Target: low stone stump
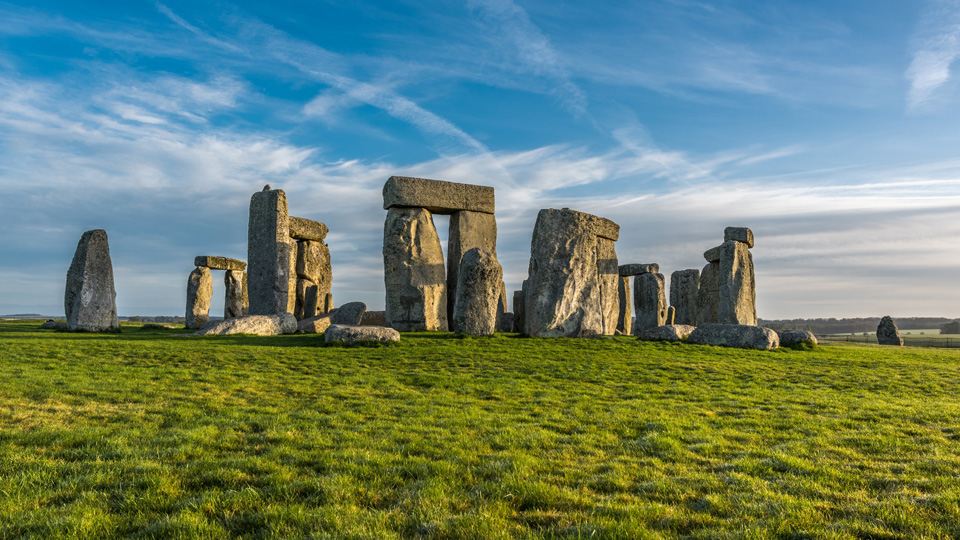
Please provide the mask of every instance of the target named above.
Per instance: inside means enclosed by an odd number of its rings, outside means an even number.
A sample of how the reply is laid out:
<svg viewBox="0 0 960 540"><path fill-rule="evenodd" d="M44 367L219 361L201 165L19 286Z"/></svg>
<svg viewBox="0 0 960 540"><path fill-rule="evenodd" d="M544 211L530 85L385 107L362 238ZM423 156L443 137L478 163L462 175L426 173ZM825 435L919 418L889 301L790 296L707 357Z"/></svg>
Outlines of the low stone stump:
<svg viewBox="0 0 960 540"><path fill-rule="evenodd" d="M695 344L763 350L779 348L779 339L776 332L771 329L757 326L730 324L709 324L699 326L690 334L688 341Z"/></svg>
<svg viewBox="0 0 960 540"><path fill-rule="evenodd" d="M360 323L361 326L387 326L386 324L385 311L368 311L370 310L364 312L361 318Z"/></svg>
<svg viewBox="0 0 960 540"><path fill-rule="evenodd" d="M69 329L67 322L62 321L48 320L40 325L41 329L67 330Z"/></svg>
<svg viewBox="0 0 960 540"><path fill-rule="evenodd" d="M337 325L331 325L325 332L325 343L339 343L347 345L362 342L395 342L400 340L400 335L398 331L389 327L367 326Z"/></svg>
<svg viewBox="0 0 960 540"><path fill-rule="evenodd" d="M806 344L810 344L814 346L818 345L818 341L813 333L808 331L778 331L777 333L781 346L793 346Z"/></svg>
<svg viewBox="0 0 960 540"><path fill-rule="evenodd" d="M268 336L294 333L297 329L297 322L293 315L286 313L275 315L248 315L234 318L206 325L193 335L218 335L249 334L261 336Z"/></svg>
<svg viewBox="0 0 960 540"><path fill-rule="evenodd" d="M696 328L696 327L689 325L675 324L671 324L648 329L641 332L638 338L643 341L670 341L674 342L681 341L686 341Z"/></svg>
<svg viewBox="0 0 960 540"><path fill-rule="evenodd" d="M363 316L366 311L366 304L362 302L349 302L336 309L331 315L331 324L340 325L356 326L361 324Z"/></svg>
<svg viewBox="0 0 960 540"><path fill-rule="evenodd" d="M331 318L338 310L332 310L330 312L298 321L296 333L301 334L318 334L323 333L332 325Z"/></svg>

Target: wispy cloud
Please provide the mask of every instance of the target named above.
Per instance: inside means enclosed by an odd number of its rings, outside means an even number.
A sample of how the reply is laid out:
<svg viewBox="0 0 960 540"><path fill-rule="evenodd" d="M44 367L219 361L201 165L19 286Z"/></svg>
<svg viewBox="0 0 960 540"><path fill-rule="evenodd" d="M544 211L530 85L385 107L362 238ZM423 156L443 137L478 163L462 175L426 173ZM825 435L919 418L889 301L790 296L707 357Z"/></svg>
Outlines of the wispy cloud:
<svg viewBox="0 0 960 540"><path fill-rule="evenodd" d="M960 3L955 0L930 0L928 11L924 14L917 30L915 41L913 59L905 74L910 83L907 99L908 110L915 110L930 102L938 89L951 79L951 65L960 57Z"/></svg>

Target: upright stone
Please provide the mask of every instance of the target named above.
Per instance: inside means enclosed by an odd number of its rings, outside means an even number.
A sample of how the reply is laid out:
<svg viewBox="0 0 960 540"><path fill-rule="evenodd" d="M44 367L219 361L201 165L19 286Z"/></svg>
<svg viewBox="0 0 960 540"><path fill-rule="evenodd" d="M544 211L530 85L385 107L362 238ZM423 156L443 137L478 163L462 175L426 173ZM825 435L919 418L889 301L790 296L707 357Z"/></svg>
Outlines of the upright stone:
<svg viewBox="0 0 960 540"><path fill-rule="evenodd" d="M513 293L514 325L513 332L525 333L524 308L524 292L522 289Z"/></svg>
<svg viewBox="0 0 960 540"><path fill-rule="evenodd" d="M903 340L900 334L897 326L890 316L884 316L877 328L877 334L878 344L883 345L903 346Z"/></svg>
<svg viewBox="0 0 960 540"><path fill-rule="evenodd" d="M294 314L298 320L312 317L324 309L324 300L332 285L332 272L328 245L320 241L300 240L297 244L297 258L295 271L297 276L296 293L296 301Z"/></svg>
<svg viewBox="0 0 960 540"><path fill-rule="evenodd" d="M597 243L597 259L602 321L604 335L616 335L618 326L620 310L619 283L619 266L614 241L603 237L598 236Z"/></svg>
<svg viewBox="0 0 960 540"><path fill-rule="evenodd" d="M324 299L324 305L323 312L328 313L334 309L334 304L333 297L332 293L327 293ZM319 306L318 309L319 312Z"/></svg>
<svg viewBox="0 0 960 540"><path fill-rule="evenodd" d="M719 324L736 324L752 326L757 326L754 278L754 270L752 258L746 243L730 240L723 243L719 268L719 293L718 314Z"/></svg>
<svg viewBox="0 0 960 540"><path fill-rule="evenodd" d="M430 212L422 208L408 208L396 207L388 210L384 228L383 254L386 295L386 319L388 325L400 331L435 330L447 331L448 326L447 315L446 286L442 248Z"/></svg>
<svg viewBox="0 0 960 540"><path fill-rule="evenodd" d="M698 295L700 280L700 271L696 269L674 271L671 276L670 293L670 305L676 309L674 324L697 326L698 302Z"/></svg>
<svg viewBox="0 0 960 540"><path fill-rule="evenodd" d="M288 243L289 247L288 285L287 304L286 312L295 315L296 308L297 292L297 275L296 271L297 255L297 241L291 238Z"/></svg>
<svg viewBox="0 0 960 540"><path fill-rule="evenodd" d="M291 240L289 234L287 201L283 190L271 190L267 185L264 190L254 194L251 198L248 229L248 257L249 313L256 315L280 314L287 312L289 305L291 254Z"/></svg>
<svg viewBox="0 0 960 540"><path fill-rule="evenodd" d="M633 316L632 311L632 300L630 288L630 276L620 276L618 283L618 292L619 306L616 335L631 335L633 330L632 327L632 320Z"/></svg>
<svg viewBox="0 0 960 540"><path fill-rule="evenodd" d="M499 299L501 295L502 269L493 253L479 248L473 248L465 253L461 259L457 294L452 322L452 330L461 334L481 336L493 335L497 328Z"/></svg>
<svg viewBox="0 0 960 540"><path fill-rule="evenodd" d="M659 273L645 273L636 276L634 283L634 299L636 314L636 322L634 328L634 335L638 335L645 330L664 325L666 320L667 306L665 291L665 277Z"/></svg>
<svg viewBox="0 0 960 540"><path fill-rule="evenodd" d="M719 289L719 262L711 262L704 266L700 278L697 300L698 304L697 317L697 323L701 325L706 324L718 324Z"/></svg>
<svg viewBox="0 0 960 540"><path fill-rule="evenodd" d="M224 314L224 318L227 319L241 316L245 314L248 306L248 300L244 286L245 280L245 272L237 270L226 270L224 277L225 291Z"/></svg>
<svg viewBox="0 0 960 540"><path fill-rule="evenodd" d="M447 313L455 315L454 306L456 295L456 290L461 259L466 252L474 248L478 248L488 252L496 259L496 248L497 228L494 214L468 211L460 211L452 214L449 221L447 271Z"/></svg>
<svg viewBox="0 0 960 540"><path fill-rule="evenodd" d="M209 320L209 314L212 295L212 277L209 267L196 267L188 277L185 322L185 327L189 329L199 328Z"/></svg>
<svg viewBox="0 0 960 540"><path fill-rule="evenodd" d="M120 327L117 316L112 266L106 232L102 228L85 232L78 243L72 262L67 274L64 304L67 321L67 329L72 330L97 331L115 330Z"/></svg>

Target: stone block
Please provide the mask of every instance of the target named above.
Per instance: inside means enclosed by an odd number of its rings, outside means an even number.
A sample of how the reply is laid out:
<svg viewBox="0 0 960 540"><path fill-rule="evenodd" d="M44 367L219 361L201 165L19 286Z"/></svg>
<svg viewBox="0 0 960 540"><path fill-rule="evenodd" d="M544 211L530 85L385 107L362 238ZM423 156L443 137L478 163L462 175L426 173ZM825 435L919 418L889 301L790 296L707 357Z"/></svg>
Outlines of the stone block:
<svg viewBox="0 0 960 540"><path fill-rule="evenodd" d="M498 309L503 274L501 266L493 253L479 248L473 248L465 253L461 259L454 310L451 325L453 331L462 334L478 336L492 335L497 331Z"/></svg>
<svg viewBox="0 0 960 540"><path fill-rule="evenodd" d="M714 262L718 263L720 260L723 247L722 245L709 249L705 251L703 255L705 259L709 262L714 263Z"/></svg>
<svg viewBox="0 0 960 540"><path fill-rule="evenodd" d="M633 300L631 295L630 284L630 276L620 276L618 282L618 295L619 305L616 335L633 335L632 322L633 318L632 307Z"/></svg>
<svg viewBox="0 0 960 540"><path fill-rule="evenodd" d="M900 334L897 326L890 316L884 316L878 326L877 333L878 344L885 345L902 346L904 342Z"/></svg>
<svg viewBox="0 0 960 540"><path fill-rule="evenodd" d="M216 270L239 271L246 271L246 263L236 259L226 257L214 256L196 256L194 263L196 267L205 267Z"/></svg>
<svg viewBox="0 0 960 540"><path fill-rule="evenodd" d="M513 293L514 325L513 332L525 333L524 314L524 292L522 289Z"/></svg>
<svg viewBox="0 0 960 540"><path fill-rule="evenodd" d="M777 331L778 338L781 346L788 346L805 344L818 345L818 341L813 333L808 331Z"/></svg>
<svg viewBox="0 0 960 540"><path fill-rule="evenodd" d="M754 248L754 237L751 229L744 227L726 227L724 231L724 241L735 241L747 244L748 248Z"/></svg>
<svg viewBox="0 0 960 540"><path fill-rule="evenodd" d="M403 208L395 207L388 210L384 228L383 254L386 297L386 317L388 325L400 331L448 330L445 271L443 252L430 212L422 208Z"/></svg>
<svg viewBox="0 0 960 540"><path fill-rule="evenodd" d="M700 278L700 272L697 268L674 271L671 276L670 291L670 305L676 309L674 324L697 326L698 305Z"/></svg>
<svg viewBox="0 0 960 540"><path fill-rule="evenodd" d="M614 241L603 237L597 237L597 259L603 335L615 335L617 331L620 302L618 289L620 280L618 262Z"/></svg>
<svg viewBox="0 0 960 540"><path fill-rule="evenodd" d="M332 325L326 330L324 338L326 343L339 343L347 345L362 342L395 342L400 340L400 334L394 328L371 326L362 326Z"/></svg>
<svg viewBox="0 0 960 540"><path fill-rule="evenodd" d="M669 324L667 325L646 329L639 334L639 339L645 341L670 341L674 342L687 340L696 328L695 326L676 324Z"/></svg>
<svg viewBox="0 0 960 540"><path fill-rule="evenodd" d="M203 326L195 335L221 335L248 334L262 336L268 336L294 333L297 329L297 322L293 315L288 313L271 315L247 315L233 318L222 321L212 321Z"/></svg>
<svg viewBox="0 0 960 540"><path fill-rule="evenodd" d="M719 261L709 263L703 267L700 277L700 281L697 298L697 324L714 324L718 323L719 290Z"/></svg>
<svg viewBox="0 0 960 540"><path fill-rule="evenodd" d="M659 264L655 263L632 263L630 264L619 265L618 270L620 276L634 276L646 273L659 273Z"/></svg>
<svg viewBox="0 0 960 540"><path fill-rule="evenodd" d="M385 312L381 310L377 311L365 311L361 319L360 324L362 326L386 326Z"/></svg>
<svg viewBox="0 0 960 540"><path fill-rule="evenodd" d="M291 241L289 234L287 201L283 190L270 190L268 185L265 190L254 194L251 198L248 229L248 255L247 260L248 278L249 313L256 315L268 315L288 312L288 306L290 293Z"/></svg>
<svg viewBox="0 0 960 540"><path fill-rule="evenodd" d="M738 324L755 326L757 322L754 270L752 256L745 243L731 240L724 243L719 266L719 275L718 280L719 286L718 319L721 324Z"/></svg>
<svg viewBox="0 0 960 540"><path fill-rule="evenodd" d="M383 187L384 210L396 207L415 207L424 208L435 214L450 214L461 211L481 212L491 214L495 214L494 188L485 186L409 177L391 176Z"/></svg>
<svg viewBox="0 0 960 540"><path fill-rule="evenodd" d="M634 334L639 336L642 331L664 325L666 321L667 305L665 290L665 277L659 273L644 273L634 277L634 303L636 318L634 329Z"/></svg>
<svg viewBox="0 0 960 540"><path fill-rule="evenodd" d="M304 218L290 216L288 224L290 237L297 240L303 240L320 242L323 241L328 233L328 228L324 223Z"/></svg>
<svg viewBox="0 0 960 540"><path fill-rule="evenodd" d="M366 305L362 302L350 302L342 305L336 309L331 317L331 324L354 326L360 325L364 314L366 311Z"/></svg>
<svg viewBox="0 0 960 540"><path fill-rule="evenodd" d="M452 213L449 222L448 245L448 252L446 269L447 275L447 312L451 317L455 314L454 309L460 264L463 255L471 249L478 248L491 253L496 260L497 225L494 214L466 211Z"/></svg>
<svg viewBox="0 0 960 540"><path fill-rule="evenodd" d="M107 235L103 228L84 232L79 242L67 274L64 303L68 329L95 332L116 330L120 328L116 310L116 295Z"/></svg>
<svg viewBox="0 0 960 540"><path fill-rule="evenodd" d="M199 328L209 320L210 305L212 297L212 278L210 268L200 266L194 269L188 277L186 300L185 328L190 329Z"/></svg>
<svg viewBox="0 0 960 540"><path fill-rule="evenodd" d="M776 332L770 329L752 325L726 324L709 324L700 326L689 336L688 341L695 344L764 350L775 349L779 347L779 339Z"/></svg>
<svg viewBox="0 0 960 540"><path fill-rule="evenodd" d="M248 299L244 285L245 281L245 272L238 270L227 270L224 275L225 292L224 313L224 318L227 319L244 315L248 308Z"/></svg>
<svg viewBox="0 0 960 540"><path fill-rule="evenodd" d="M331 319L336 313L335 309L330 312L303 319L303 320L298 321L296 333L305 334L320 334L325 332L326 330L332 323Z"/></svg>

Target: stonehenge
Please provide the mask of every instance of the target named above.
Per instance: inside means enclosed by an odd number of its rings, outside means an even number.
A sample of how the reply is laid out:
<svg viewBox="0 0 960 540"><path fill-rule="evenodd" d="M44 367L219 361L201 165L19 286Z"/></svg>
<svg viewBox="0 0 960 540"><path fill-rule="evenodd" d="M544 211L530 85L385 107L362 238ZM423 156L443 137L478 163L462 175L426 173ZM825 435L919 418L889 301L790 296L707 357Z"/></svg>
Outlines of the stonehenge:
<svg viewBox="0 0 960 540"><path fill-rule="evenodd" d="M477 336L492 335L498 330L499 306L502 295L502 266L497 262L495 254L480 248L473 248L464 254L461 260L453 317L451 322L452 330L458 333Z"/></svg>
<svg viewBox="0 0 960 540"><path fill-rule="evenodd" d="M645 272L634 277L634 300L636 315L633 334L638 336L645 330L665 325L668 310L665 291L665 279L662 273Z"/></svg>
<svg viewBox="0 0 960 540"><path fill-rule="evenodd" d="M118 330L120 327L117 315L115 290L112 263L110 256L106 231L101 229L87 231L82 235L67 273L64 303L68 330L97 332Z"/></svg>
<svg viewBox="0 0 960 540"><path fill-rule="evenodd" d="M185 327L189 329L199 328L209 320L210 303L212 295L212 280L210 268L200 266L195 268L188 277L186 307L186 318Z"/></svg>
<svg viewBox="0 0 960 540"><path fill-rule="evenodd" d="M884 345L903 346L903 339L896 324L890 316L883 316L879 324L876 333L879 346L880 345Z"/></svg>
<svg viewBox="0 0 960 540"><path fill-rule="evenodd" d="M631 295L630 278L636 276L647 273L659 273L659 265L655 263L648 263L644 264L632 263L618 266L619 281L618 286L618 295L619 305L616 332L617 335L634 335L635 331L633 325L633 315L631 307L634 301Z"/></svg>
<svg viewBox="0 0 960 540"><path fill-rule="evenodd" d="M745 227L727 227L724 232L724 243L708 250L703 254L708 263L701 272L697 303L697 323L702 324L714 323L756 326L757 322L755 291L755 277L752 255L748 250L754 246L754 239L752 231Z"/></svg>
<svg viewBox="0 0 960 540"><path fill-rule="evenodd" d="M378 343L395 342L400 340L400 335L398 331L392 328L375 326L337 325L331 325L324 334L325 343L338 343L346 345L357 343L369 342Z"/></svg>
<svg viewBox="0 0 960 540"><path fill-rule="evenodd" d="M769 328L765 328L754 325L726 324L709 324L699 326L690 334L688 341L696 344L764 350L779 348L779 339L777 333Z"/></svg>
<svg viewBox="0 0 960 540"><path fill-rule="evenodd" d="M197 256L194 260L195 268L188 277L186 299L186 317L185 327L189 329L201 328L210 318L209 312L213 289L211 270L224 270L225 297L224 308L224 319L242 316L247 314L248 306L246 276L246 263L236 259L217 256Z"/></svg>
<svg viewBox="0 0 960 540"><path fill-rule="evenodd" d="M673 323L693 326L697 326L698 302L698 293L700 281L700 271L696 269L677 270L671 274L670 293L670 304L675 310L675 319Z"/></svg>

